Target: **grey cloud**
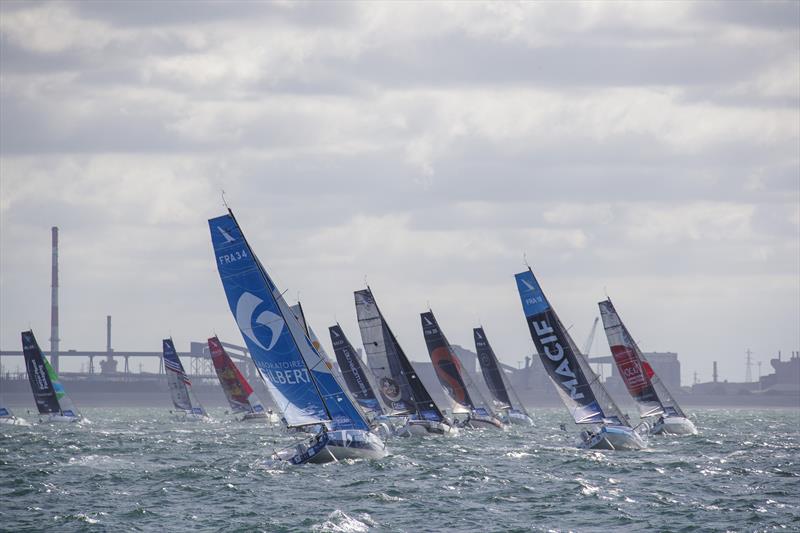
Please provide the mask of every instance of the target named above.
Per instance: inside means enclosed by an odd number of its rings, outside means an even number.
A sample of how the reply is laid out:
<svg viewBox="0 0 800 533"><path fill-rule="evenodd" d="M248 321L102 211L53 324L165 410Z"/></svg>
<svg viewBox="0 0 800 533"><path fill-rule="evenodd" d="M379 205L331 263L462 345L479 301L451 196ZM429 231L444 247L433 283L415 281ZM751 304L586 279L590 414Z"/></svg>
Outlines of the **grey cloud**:
<svg viewBox="0 0 800 533"><path fill-rule="evenodd" d="M311 1L287 3L245 0L227 1L202 1L188 3L184 1L143 2L128 0L118 0L113 2L79 2L72 5L78 14L87 18L108 22L121 27L133 27L186 25L227 22L248 22L256 19L263 22L267 26L280 23L311 27L340 26L351 26L357 19L356 4L347 2L315 2Z"/></svg>
<svg viewBox="0 0 800 533"><path fill-rule="evenodd" d="M696 2L692 4L693 10L699 18L711 21L729 23L743 26L747 26L788 31L796 31L800 25L800 3L793 0L775 0L762 2L750 1L739 1L735 2L717 1Z"/></svg>

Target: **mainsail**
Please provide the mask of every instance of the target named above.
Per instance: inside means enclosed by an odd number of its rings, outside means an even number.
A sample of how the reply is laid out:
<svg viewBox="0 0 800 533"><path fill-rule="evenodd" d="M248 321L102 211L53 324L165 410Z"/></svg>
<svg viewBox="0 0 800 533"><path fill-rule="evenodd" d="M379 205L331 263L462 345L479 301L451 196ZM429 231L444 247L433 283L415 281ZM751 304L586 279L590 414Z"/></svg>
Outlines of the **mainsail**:
<svg viewBox="0 0 800 533"><path fill-rule="evenodd" d="M685 417L685 415L665 386L644 357L641 351L619 316L610 298L598 303L605 331L616 366L629 392L637 403L641 417L648 417L664 414Z"/></svg>
<svg viewBox="0 0 800 533"><path fill-rule="evenodd" d="M374 416L383 415L383 410L371 384L368 376L357 353L345 335L339 324L328 327L332 344L337 361L345 382L351 394L363 409Z"/></svg>
<svg viewBox="0 0 800 533"><path fill-rule="evenodd" d="M166 338L162 342L164 367L166 371L169 386L173 403L176 408L188 412L199 415L206 415L206 412L193 393L190 380L187 375L178 356L171 338Z"/></svg>
<svg viewBox="0 0 800 533"><path fill-rule="evenodd" d="M265 408L251 386L225 350L218 338L216 336L208 339L208 344L214 367L223 390L233 412L238 413L246 412L253 413L260 413L265 412Z"/></svg>
<svg viewBox="0 0 800 533"><path fill-rule="evenodd" d="M577 424L607 423L628 425L626 419L606 391L575 344L542 291L531 270L530 269L515 276L522 305L529 327L531 335L545 369L561 398Z"/></svg>
<svg viewBox="0 0 800 533"><path fill-rule="evenodd" d="M416 414L421 418L434 421L442 421L444 417L416 373L381 313L369 287L354 293L356 308L362 340L367 355L369 367L378 380L380 393L385 404L390 406L394 414Z"/></svg>
<svg viewBox="0 0 800 533"><path fill-rule="evenodd" d="M449 343L438 325L433 313L429 311L420 314L425 342L436 374L446 394L453 402L452 412L456 414L461 413L468 413L476 408L463 379L461 362L452 350Z"/></svg>
<svg viewBox="0 0 800 533"><path fill-rule="evenodd" d="M32 331L26 331L21 334L23 349L27 372L37 408L40 414L50 414L59 413L64 416L80 416L78 411L64 389L57 374L48 361L43 355Z"/></svg>
<svg viewBox="0 0 800 533"><path fill-rule="evenodd" d="M290 428L329 422L333 429L369 429L368 425L361 414L346 395L322 359L264 268L253 253L230 209L228 214L209 220L210 231L220 277L231 309L254 361L265 378L270 393Z"/></svg>
<svg viewBox="0 0 800 533"><path fill-rule="evenodd" d="M490 392L497 407L501 409L510 408L512 404L502 376L502 370L482 327L473 329L474 339L478 359L486 385Z"/></svg>

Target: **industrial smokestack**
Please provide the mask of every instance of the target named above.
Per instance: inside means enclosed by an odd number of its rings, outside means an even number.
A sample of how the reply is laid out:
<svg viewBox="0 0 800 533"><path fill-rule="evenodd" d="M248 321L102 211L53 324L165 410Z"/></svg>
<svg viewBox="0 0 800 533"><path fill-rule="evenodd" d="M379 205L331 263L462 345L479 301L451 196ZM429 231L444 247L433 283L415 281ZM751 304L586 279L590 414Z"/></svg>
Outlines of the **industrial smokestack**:
<svg viewBox="0 0 800 533"><path fill-rule="evenodd" d="M716 383L718 382L718 374L717 361L714 361L713 364L713 382Z"/></svg>
<svg viewBox="0 0 800 533"><path fill-rule="evenodd" d="M59 340L58 285L58 227L52 227L52 268L51 291L51 321L50 352L52 365L57 374L59 371Z"/></svg>
<svg viewBox="0 0 800 533"><path fill-rule="evenodd" d="M110 355L112 351L111 338L111 315L107 315L107 354Z"/></svg>

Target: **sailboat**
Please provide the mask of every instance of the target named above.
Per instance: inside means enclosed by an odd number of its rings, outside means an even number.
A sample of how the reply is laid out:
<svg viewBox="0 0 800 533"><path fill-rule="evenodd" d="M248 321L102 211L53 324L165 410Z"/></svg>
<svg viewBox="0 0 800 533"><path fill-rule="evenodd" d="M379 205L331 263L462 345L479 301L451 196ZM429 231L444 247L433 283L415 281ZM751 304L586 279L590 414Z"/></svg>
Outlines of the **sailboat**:
<svg viewBox="0 0 800 533"><path fill-rule="evenodd" d="M178 420L189 421L210 420L210 418L193 391L191 383L178 356L172 338L167 338L162 341L164 366L174 407L177 409L173 412Z"/></svg>
<svg viewBox="0 0 800 533"><path fill-rule="evenodd" d="M43 354L32 331L28 330L21 333L22 344L28 377L37 407L40 415L40 421L53 422L77 422L82 420L86 421L79 412L61 384L58 375Z"/></svg>
<svg viewBox="0 0 800 533"><path fill-rule="evenodd" d="M637 403L641 418L645 419L658 417L651 426L650 434L692 435L697 434L697 429L692 421L688 418L645 358L619 316L610 298L598 303L606 335L616 365L629 393Z"/></svg>
<svg viewBox="0 0 800 533"><path fill-rule="evenodd" d="M463 371L461 362L454 352L437 322L433 312L429 311L420 314L423 333L427 348L437 376L446 394L451 400L453 406L452 410L453 414L466 414L468 418L461 423L466 427L504 429L503 423L497 419L480 391L471 380L468 373ZM464 380L465 376L471 383L472 396Z"/></svg>
<svg viewBox="0 0 800 533"><path fill-rule="evenodd" d="M230 405L232 412L238 414L243 413L242 421L265 420L270 423L279 421L270 410L265 409L260 399L225 350L218 338L215 336L207 340L213 364L222 388Z"/></svg>
<svg viewBox="0 0 800 533"><path fill-rule="evenodd" d="M420 435L455 435L457 430L435 403L400 346L379 309L370 288L354 292L356 309L362 341L368 358L368 365L378 381L378 389L384 404L391 410L387 415L395 417L404 416L404 424L396 431L399 436Z"/></svg>
<svg viewBox="0 0 800 533"><path fill-rule="evenodd" d="M384 415L384 409L366 370L352 345L345 335L339 323L329 327L329 333L336 358L346 384L352 396L370 418L375 419Z"/></svg>
<svg viewBox="0 0 800 533"><path fill-rule="evenodd" d="M484 379L497 408L505 412L508 423L516 425L530 426L534 425L532 418L525 408L516 392L510 383L506 384L499 362L482 327L473 328L474 339L477 355ZM509 392L514 396L515 402L512 403Z"/></svg>
<svg viewBox="0 0 800 533"><path fill-rule="evenodd" d="M274 458L295 464L327 462L350 458L381 458L387 454L385 443L369 430L369 425L341 388L259 260L255 256L230 208L228 214L209 220L212 243L220 276L231 310L255 364L264 378L269 391L288 428L299 428L318 425L322 429L309 440L275 453Z"/></svg>
<svg viewBox="0 0 800 533"><path fill-rule="evenodd" d="M635 450L646 448L646 443L641 435L631 427L628 421L611 398L579 350L547 299L530 268L515 275L518 290L530 333L546 371L562 401L568 409L576 424L587 425L591 428L582 432L580 447L590 449Z"/></svg>
<svg viewBox="0 0 800 533"><path fill-rule="evenodd" d="M14 415L10 408L5 405L0 398L0 425L25 426L31 426L26 420L21 418Z"/></svg>

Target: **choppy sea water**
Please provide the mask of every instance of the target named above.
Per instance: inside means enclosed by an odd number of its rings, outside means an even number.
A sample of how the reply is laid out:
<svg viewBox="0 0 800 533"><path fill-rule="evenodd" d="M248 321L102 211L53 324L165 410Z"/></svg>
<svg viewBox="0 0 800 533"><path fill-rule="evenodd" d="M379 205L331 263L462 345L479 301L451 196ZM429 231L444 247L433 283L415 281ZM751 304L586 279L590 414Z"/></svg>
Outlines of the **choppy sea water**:
<svg viewBox="0 0 800 533"><path fill-rule="evenodd" d="M29 428L0 426L0 529L12 531L208 530L213 531L596 531L713 531L800 530L800 410L693 410L701 434L693 437L651 437L651 449L640 452L585 451L574 448L575 434L557 429L567 418L562 409L537 410L535 428L504 431L466 430L457 438L390 439L390 455L381 461L359 461L295 467L268 465L264 462L270 451L296 440L277 429L229 420L218 410L215 423L180 423L171 421L166 410L125 408L108 410L84 409L92 425L35 425Z"/></svg>

